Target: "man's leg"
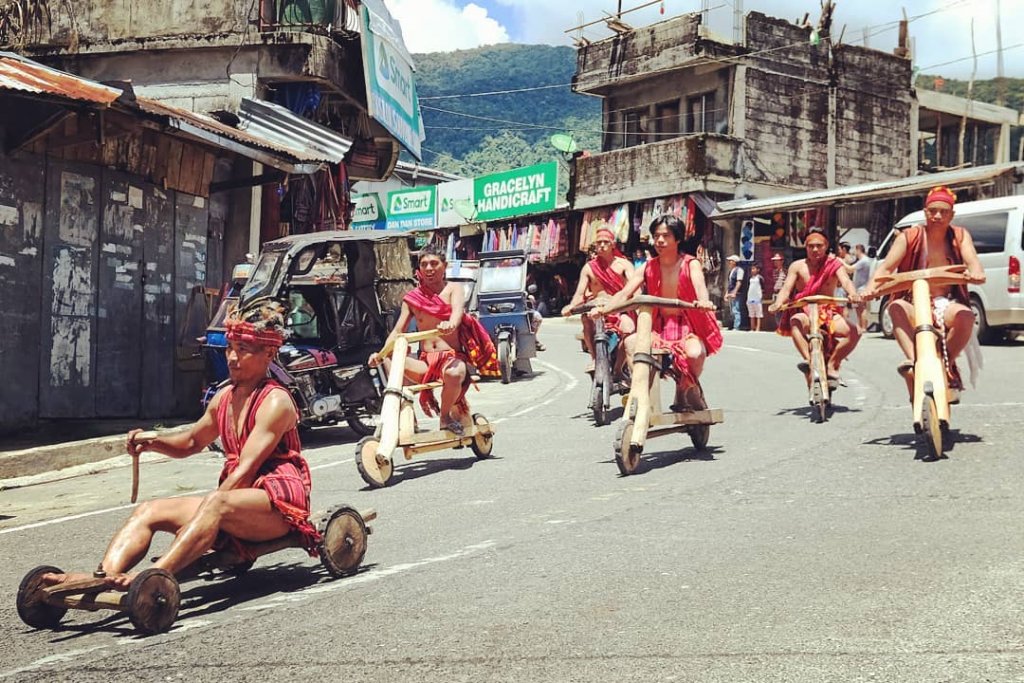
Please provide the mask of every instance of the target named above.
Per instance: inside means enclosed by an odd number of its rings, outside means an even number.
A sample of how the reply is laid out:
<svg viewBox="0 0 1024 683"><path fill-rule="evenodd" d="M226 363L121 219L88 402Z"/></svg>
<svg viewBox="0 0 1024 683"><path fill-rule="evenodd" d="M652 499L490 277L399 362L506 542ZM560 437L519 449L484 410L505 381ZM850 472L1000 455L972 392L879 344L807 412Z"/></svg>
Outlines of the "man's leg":
<svg viewBox="0 0 1024 683"><path fill-rule="evenodd" d="M631 368L632 358L632 352L628 351L627 340L631 339L635 332L635 324L633 319L627 315L623 314L619 316L617 326L618 328L617 333L619 337L619 345L622 350L617 350L615 355L613 371L613 376L620 377L622 373L623 365L628 362Z"/></svg>
<svg viewBox="0 0 1024 683"><path fill-rule="evenodd" d="M741 326L741 318L740 303L738 298L732 298L731 308L733 319L733 330L740 330Z"/></svg>
<svg viewBox="0 0 1024 683"><path fill-rule="evenodd" d="M677 381L674 402L674 406L692 410L702 407L700 399L702 393L697 384L690 383L688 378L682 377ZM698 381L702 373L706 355L703 343L697 338L691 335L684 343L684 352L689 370L694 380Z"/></svg>
<svg viewBox="0 0 1024 683"><path fill-rule="evenodd" d="M790 336L803 361L809 361L809 344L807 338L809 327L809 321L806 314L802 313L796 313L790 320Z"/></svg>
<svg viewBox="0 0 1024 683"><path fill-rule="evenodd" d="M898 368L905 381L909 396L913 399L914 383L913 363L916 357L913 328L913 308L910 302L903 300L891 300L888 305L888 311L893 325L894 337L905 356L905 360L901 362Z"/></svg>
<svg viewBox="0 0 1024 683"><path fill-rule="evenodd" d="M240 540L254 542L269 541L286 535L290 529L283 516L271 505L269 495L262 489L247 488L228 491L215 491L203 498L190 519L178 532L170 547L154 565L175 574L186 568L214 546L218 533L224 532ZM125 589L134 577L122 573L112 577L112 584Z"/></svg>
<svg viewBox="0 0 1024 683"><path fill-rule="evenodd" d="M100 564L100 568L109 576L119 575L131 569L143 559L149 550L154 534L159 531L175 534L189 522L203 501L201 497L182 497L154 500L141 503L136 507L127 521L115 535L111 541ZM54 574L44 578L45 582L51 584L91 577L91 574Z"/></svg>
<svg viewBox="0 0 1024 683"><path fill-rule="evenodd" d="M462 393L467 371L467 365L460 359L453 359L442 372L442 385L440 403L440 417L443 427L450 421L459 421L462 416L460 410L456 407L456 403Z"/></svg>
<svg viewBox="0 0 1024 683"><path fill-rule="evenodd" d="M581 320L583 331L583 344L591 358L591 363L587 371L593 370L593 364L595 357L594 343L595 321L586 314L581 316Z"/></svg>
<svg viewBox="0 0 1024 683"><path fill-rule="evenodd" d="M829 377L836 380L839 376L839 368L842 362L852 352L859 342L860 336L860 331L843 317L837 314L833 319L831 325L831 334L836 341L836 345L831 356L828 360L826 370Z"/></svg>
<svg viewBox="0 0 1024 683"><path fill-rule="evenodd" d="M972 309L958 303L951 303L947 308L944 315L944 322L946 329L946 336L947 354L952 363L966 347L969 342L974 330L975 319Z"/></svg>

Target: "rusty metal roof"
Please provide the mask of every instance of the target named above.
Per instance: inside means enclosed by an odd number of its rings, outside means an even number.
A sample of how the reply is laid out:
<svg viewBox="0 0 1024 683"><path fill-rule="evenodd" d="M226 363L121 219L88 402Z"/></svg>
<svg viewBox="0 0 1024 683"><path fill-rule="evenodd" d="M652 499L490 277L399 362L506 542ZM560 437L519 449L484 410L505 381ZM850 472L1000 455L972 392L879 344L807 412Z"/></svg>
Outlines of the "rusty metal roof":
<svg viewBox="0 0 1024 683"><path fill-rule="evenodd" d="M120 96L123 91L111 87L57 70L8 52L0 52L0 89L9 90L17 90L30 93L51 95L108 106Z"/></svg>

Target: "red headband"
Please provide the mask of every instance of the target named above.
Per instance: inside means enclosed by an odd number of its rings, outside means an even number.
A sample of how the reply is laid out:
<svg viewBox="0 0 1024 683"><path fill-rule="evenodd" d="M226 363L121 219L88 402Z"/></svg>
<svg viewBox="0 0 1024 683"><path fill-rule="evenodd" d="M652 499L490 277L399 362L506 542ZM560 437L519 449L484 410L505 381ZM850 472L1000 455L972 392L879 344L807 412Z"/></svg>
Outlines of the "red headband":
<svg viewBox="0 0 1024 683"><path fill-rule="evenodd" d="M947 204L952 208L956 201L956 196L950 189L944 186L940 186L932 189L928 194L925 201L925 207L937 202Z"/></svg>
<svg viewBox="0 0 1024 683"><path fill-rule="evenodd" d="M281 332L273 330L260 330L253 324L248 322L229 319L226 323L226 338L228 342L239 342L271 347L276 349L283 345L285 338Z"/></svg>
<svg viewBox="0 0 1024 683"><path fill-rule="evenodd" d="M828 242L827 237L823 234L819 232L813 232L808 234L805 240L805 244L813 239L817 238L826 243Z"/></svg>
<svg viewBox="0 0 1024 683"><path fill-rule="evenodd" d="M610 241L614 243L615 241L615 235L610 229L606 228L601 228L596 231L595 237L595 241L603 237Z"/></svg>

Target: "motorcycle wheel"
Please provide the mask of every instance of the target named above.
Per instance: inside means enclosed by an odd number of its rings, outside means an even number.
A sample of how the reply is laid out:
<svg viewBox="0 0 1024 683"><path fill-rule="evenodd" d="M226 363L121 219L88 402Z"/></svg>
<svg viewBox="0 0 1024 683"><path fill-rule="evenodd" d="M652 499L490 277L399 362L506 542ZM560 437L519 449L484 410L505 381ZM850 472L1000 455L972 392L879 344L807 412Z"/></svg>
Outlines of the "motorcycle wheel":
<svg viewBox="0 0 1024 683"><path fill-rule="evenodd" d="M509 340L505 339L499 341L497 350L498 360L501 373L501 382L506 385L511 381L512 367L510 359L511 353L511 344Z"/></svg>

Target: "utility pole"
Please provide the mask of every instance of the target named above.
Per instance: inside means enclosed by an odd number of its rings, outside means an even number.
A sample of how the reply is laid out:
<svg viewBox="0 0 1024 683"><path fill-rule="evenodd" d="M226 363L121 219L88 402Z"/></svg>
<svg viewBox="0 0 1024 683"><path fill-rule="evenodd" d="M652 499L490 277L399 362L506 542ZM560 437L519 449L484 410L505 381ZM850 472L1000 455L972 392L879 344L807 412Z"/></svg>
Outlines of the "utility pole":
<svg viewBox="0 0 1024 683"><path fill-rule="evenodd" d="M743 0L733 0L734 12L734 43L738 45L744 44L744 33L743 29L744 15Z"/></svg>
<svg viewBox="0 0 1024 683"><path fill-rule="evenodd" d="M996 105L1005 105L1006 97L1006 85L1004 69L1003 49L1001 31L1001 21L1000 0L996 0L996 32L997 54L997 88Z"/></svg>

